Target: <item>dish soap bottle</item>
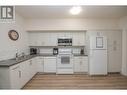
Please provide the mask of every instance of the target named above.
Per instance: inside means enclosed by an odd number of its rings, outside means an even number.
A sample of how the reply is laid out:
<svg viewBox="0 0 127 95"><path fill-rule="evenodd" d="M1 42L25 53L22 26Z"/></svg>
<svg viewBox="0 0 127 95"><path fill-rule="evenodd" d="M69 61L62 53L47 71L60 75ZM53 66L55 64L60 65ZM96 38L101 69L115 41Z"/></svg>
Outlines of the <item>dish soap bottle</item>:
<svg viewBox="0 0 127 95"><path fill-rule="evenodd" d="M80 52L81 55L85 54L84 53L84 49L82 48Z"/></svg>

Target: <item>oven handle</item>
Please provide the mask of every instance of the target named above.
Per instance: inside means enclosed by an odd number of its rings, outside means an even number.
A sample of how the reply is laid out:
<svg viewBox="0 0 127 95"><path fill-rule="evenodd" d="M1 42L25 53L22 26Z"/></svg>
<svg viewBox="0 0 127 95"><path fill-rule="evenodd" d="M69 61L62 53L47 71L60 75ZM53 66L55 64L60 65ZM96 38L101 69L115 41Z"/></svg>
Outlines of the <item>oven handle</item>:
<svg viewBox="0 0 127 95"><path fill-rule="evenodd" d="M73 55L61 55L57 57L59 58L64 57L68 57L73 58Z"/></svg>

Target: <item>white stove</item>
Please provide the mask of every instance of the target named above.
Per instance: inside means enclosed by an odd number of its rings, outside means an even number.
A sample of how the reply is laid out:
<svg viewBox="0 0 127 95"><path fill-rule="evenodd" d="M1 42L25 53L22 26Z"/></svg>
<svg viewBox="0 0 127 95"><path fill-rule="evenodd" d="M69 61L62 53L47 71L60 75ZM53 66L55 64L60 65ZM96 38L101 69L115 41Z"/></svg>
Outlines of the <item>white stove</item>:
<svg viewBox="0 0 127 95"><path fill-rule="evenodd" d="M72 49L68 48L62 48L60 49L59 50L59 54L57 58L57 74L73 74L73 60Z"/></svg>

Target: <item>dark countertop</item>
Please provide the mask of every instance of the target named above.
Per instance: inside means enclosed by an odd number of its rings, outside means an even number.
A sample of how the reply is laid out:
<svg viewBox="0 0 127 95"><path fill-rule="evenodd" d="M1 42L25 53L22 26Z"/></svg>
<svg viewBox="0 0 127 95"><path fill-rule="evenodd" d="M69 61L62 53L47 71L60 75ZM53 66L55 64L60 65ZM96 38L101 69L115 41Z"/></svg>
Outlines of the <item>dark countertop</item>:
<svg viewBox="0 0 127 95"><path fill-rule="evenodd" d="M86 56L87 57L89 55L81 54L72 54L75 56Z"/></svg>
<svg viewBox="0 0 127 95"><path fill-rule="evenodd" d="M17 61L16 59L11 59L0 61L0 67L9 67L16 64L23 62L37 56L38 55L28 55L23 58Z"/></svg>
<svg viewBox="0 0 127 95"><path fill-rule="evenodd" d="M56 57L56 55L50 54L37 54L35 55L27 55L23 58L19 59L21 60L16 61L16 59L9 59L1 61L0 62L0 67L10 67L11 66L25 61L38 56L51 57Z"/></svg>
<svg viewBox="0 0 127 95"><path fill-rule="evenodd" d="M17 59L11 59L0 61L0 67L9 67L14 65L25 61L38 56L49 57L56 57L58 55L48 54L38 54L36 55L27 55L23 58L17 61L15 60ZM87 56L89 55L84 55L76 54L72 54L75 56Z"/></svg>
<svg viewBox="0 0 127 95"><path fill-rule="evenodd" d="M40 56L49 57L56 57L58 55L48 54L39 54L36 56Z"/></svg>

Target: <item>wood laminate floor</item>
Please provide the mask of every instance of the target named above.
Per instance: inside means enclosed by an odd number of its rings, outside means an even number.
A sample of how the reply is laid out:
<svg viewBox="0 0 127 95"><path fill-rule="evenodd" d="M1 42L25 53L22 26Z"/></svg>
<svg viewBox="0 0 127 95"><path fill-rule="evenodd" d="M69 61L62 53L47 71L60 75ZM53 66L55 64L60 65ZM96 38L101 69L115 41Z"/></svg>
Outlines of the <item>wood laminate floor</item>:
<svg viewBox="0 0 127 95"><path fill-rule="evenodd" d="M50 89L48 90L55 89L64 89L66 90L73 89L71 90L76 89L82 89L80 90L85 89L127 89L127 77L123 76L119 74L110 74L106 76L91 76L82 74L78 75L79 74L69 75L63 75L47 74L36 74L24 87L23 89Z"/></svg>

